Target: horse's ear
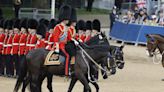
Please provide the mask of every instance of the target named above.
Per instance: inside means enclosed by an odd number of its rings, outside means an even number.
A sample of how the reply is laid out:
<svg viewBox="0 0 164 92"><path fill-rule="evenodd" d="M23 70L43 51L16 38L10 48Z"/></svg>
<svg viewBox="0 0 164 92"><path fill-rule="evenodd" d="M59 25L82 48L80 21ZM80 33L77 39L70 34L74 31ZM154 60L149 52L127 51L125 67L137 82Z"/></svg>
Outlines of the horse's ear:
<svg viewBox="0 0 164 92"><path fill-rule="evenodd" d="M151 38L150 34L145 34L146 39L147 38Z"/></svg>
<svg viewBox="0 0 164 92"><path fill-rule="evenodd" d="M122 51L125 46L123 43L120 47L120 51L121 49Z"/></svg>

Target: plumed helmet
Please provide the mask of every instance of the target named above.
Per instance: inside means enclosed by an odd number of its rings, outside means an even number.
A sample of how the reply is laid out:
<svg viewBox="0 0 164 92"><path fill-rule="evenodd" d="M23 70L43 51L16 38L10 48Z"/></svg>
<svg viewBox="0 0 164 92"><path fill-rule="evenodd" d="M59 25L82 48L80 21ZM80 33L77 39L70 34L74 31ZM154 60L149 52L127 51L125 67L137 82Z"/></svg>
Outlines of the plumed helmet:
<svg viewBox="0 0 164 92"><path fill-rule="evenodd" d="M44 39L45 38L46 32L46 25L44 24L39 24L37 28L37 34L41 35Z"/></svg>
<svg viewBox="0 0 164 92"><path fill-rule="evenodd" d="M59 13L59 17L58 15L59 19L60 22L64 20L70 20L71 14L71 7L68 5L64 5L60 8Z"/></svg>
<svg viewBox="0 0 164 92"><path fill-rule="evenodd" d="M71 15L71 22L77 22L77 18L76 9L74 8L72 8Z"/></svg>
<svg viewBox="0 0 164 92"><path fill-rule="evenodd" d="M53 28L57 25L57 21L55 19L51 19L48 27L50 29L55 29Z"/></svg>
<svg viewBox="0 0 164 92"><path fill-rule="evenodd" d="M14 21L13 28L16 28L20 29L20 19L17 19Z"/></svg>
<svg viewBox="0 0 164 92"><path fill-rule="evenodd" d="M92 22L91 21L87 21L86 24L86 30L92 30Z"/></svg>
<svg viewBox="0 0 164 92"><path fill-rule="evenodd" d="M29 19L28 22L28 28L33 29L37 29L38 24L37 20L33 19Z"/></svg>
<svg viewBox="0 0 164 92"><path fill-rule="evenodd" d="M93 20L93 25L92 23L93 30L98 30L96 31L100 32L101 24L99 20L98 19L94 19L96 20Z"/></svg>
<svg viewBox="0 0 164 92"><path fill-rule="evenodd" d="M2 19L0 21L0 28L3 28L4 22L6 20Z"/></svg>
<svg viewBox="0 0 164 92"><path fill-rule="evenodd" d="M26 17L25 19L21 19L20 24L20 28L24 28L27 29L28 27L28 19Z"/></svg>
<svg viewBox="0 0 164 92"><path fill-rule="evenodd" d="M8 20L7 24L7 28L8 30L12 30L13 28L13 24L14 24L13 20L9 19L11 20Z"/></svg>
<svg viewBox="0 0 164 92"><path fill-rule="evenodd" d="M76 27L77 25L77 30L85 30L86 28L85 21L84 20L80 20L78 21Z"/></svg>

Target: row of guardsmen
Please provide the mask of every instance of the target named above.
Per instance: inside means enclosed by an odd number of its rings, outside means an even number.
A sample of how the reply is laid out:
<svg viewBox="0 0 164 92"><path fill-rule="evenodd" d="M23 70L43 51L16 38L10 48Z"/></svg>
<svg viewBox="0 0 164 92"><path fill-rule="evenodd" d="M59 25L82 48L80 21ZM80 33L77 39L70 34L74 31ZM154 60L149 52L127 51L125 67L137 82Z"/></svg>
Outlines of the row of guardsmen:
<svg viewBox="0 0 164 92"><path fill-rule="evenodd" d="M51 19L50 21L45 19L41 19L38 21L37 21L34 19L29 19L25 18L21 19L4 19L4 18L0 20L0 76L12 77L16 77L18 75L19 71L19 65L24 56L31 50L38 48L45 48L49 50L51 50L54 43L54 37L53 35L56 25L61 25L59 28L63 26L62 25L62 23L61 23L55 19ZM84 20L80 20L77 22L77 18L75 9L72 9L72 12L69 25L67 25L69 35L67 36L67 40L70 41L72 37L81 42L85 42L89 40L92 37L100 32L100 21L97 19L96 19L92 21L89 20L85 22Z"/></svg>

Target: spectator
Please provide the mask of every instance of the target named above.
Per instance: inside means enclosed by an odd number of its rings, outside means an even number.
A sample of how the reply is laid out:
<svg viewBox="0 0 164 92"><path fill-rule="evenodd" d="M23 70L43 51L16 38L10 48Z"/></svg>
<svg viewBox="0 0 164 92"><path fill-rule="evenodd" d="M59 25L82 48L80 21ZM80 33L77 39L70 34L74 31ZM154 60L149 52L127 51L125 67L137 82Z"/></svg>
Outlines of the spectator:
<svg viewBox="0 0 164 92"><path fill-rule="evenodd" d="M158 16L157 22L160 26L164 26L164 18L163 11L160 11L159 14L159 18Z"/></svg>
<svg viewBox="0 0 164 92"><path fill-rule="evenodd" d="M134 16L131 11L128 11L124 17L123 15L123 22L128 23L135 23L135 19Z"/></svg>
<svg viewBox="0 0 164 92"><path fill-rule="evenodd" d="M21 3L22 3L21 0L14 0L14 8L15 14L15 18L19 18L19 11Z"/></svg>
<svg viewBox="0 0 164 92"><path fill-rule="evenodd" d="M146 13L142 10L144 9L140 9L139 11L139 15L137 21L135 21L139 24L143 24L146 23L147 19L148 19Z"/></svg>
<svg viewBox="0 0 164 92"><path fill-rule="evenodd" d="M134 9L134 15L135 21L137 19L139 15L139 11L138 6L135 6Z"/></svg>
<svg viewBox="0 0 164 92"><path fill-rule="evenodd" d="M110 30L111 30L115 21L118 17L116 10L117 8L115 5L112 10L112 13L110 13Z"/></svg>

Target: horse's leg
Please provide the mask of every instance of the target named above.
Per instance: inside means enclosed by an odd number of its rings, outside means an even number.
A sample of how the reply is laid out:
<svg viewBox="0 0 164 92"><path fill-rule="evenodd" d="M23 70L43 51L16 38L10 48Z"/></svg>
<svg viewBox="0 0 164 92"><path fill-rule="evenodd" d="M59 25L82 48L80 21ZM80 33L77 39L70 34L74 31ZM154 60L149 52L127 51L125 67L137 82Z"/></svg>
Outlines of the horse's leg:
<svg viewBox="0 0 164 92"><path fill-rule="evenodd" d="M25 78L23 82L22 91L23 92L25 92L25 90L27 86L30 82L30 76L29 76Z"/></svg>
<svg viewBox="0 0 164 92"><path fill-rule="evenodd" d="M85 88L84 92L91 92L91 89L89 85L88 81L86 77L83 73L78 73L78 78L80 82L84 85L84 90Z"/></svg>
<svg viewBox="0 0 164 92"><path fill-rule="evenodd" d="M77 81L77 78L74 77L76 76L72 77L71 82L68 89L68 92L72 92L72 90Z"/></svg>
<svg viewBox="0 0 164 92"><path fill-rule="evenodd" d="M41 92L41 90L39 86L38 80L39 80L39 72L38 74L36 73L32 74L31 74L30 87L31 92ZM39 81L39 82L40 82L41 81Z"/></svg>
<svg viewBox="0 0 164 92"><path fill-rule="evenodd" d="M91 84L93 84L96 89L96 92L99 92L99 84L98 86L97 82L91 82ZM92 78L92 80L93 80L93 79ZM88 80L88 82L89 82L89 81Z"/></svg>
<svg viewBox="0 0 164 92"><path fill-rule="evenodd" d="M49 92L53 92L52 87L52 82L53 74L48 73L47 76L47 87L49 90Z"/></svg>

